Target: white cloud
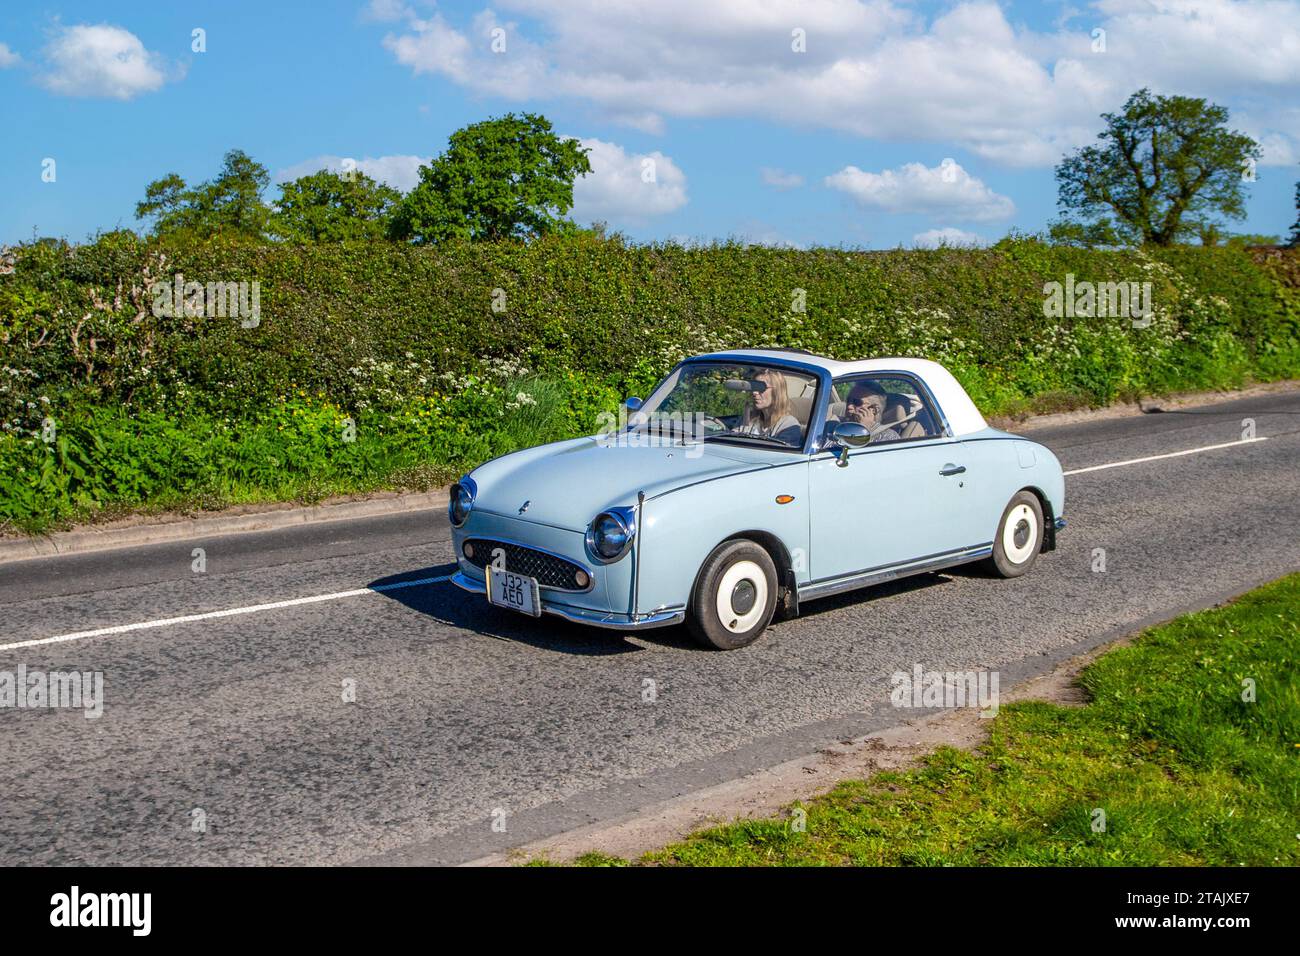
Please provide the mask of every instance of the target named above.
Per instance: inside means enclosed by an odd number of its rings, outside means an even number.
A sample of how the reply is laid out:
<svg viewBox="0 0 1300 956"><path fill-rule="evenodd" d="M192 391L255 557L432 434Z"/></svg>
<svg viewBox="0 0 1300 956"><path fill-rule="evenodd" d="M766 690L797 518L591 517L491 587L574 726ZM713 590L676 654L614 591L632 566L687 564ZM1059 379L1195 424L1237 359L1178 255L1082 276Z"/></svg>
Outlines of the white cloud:
<svg viewBox="0 0 1300 956"><path fill-rule="evenodd" d="M440 73L460 82L467 82L469 78L468 60L470 55L469 40L445 23L441 16L435 14L430 20L410 19L410 32L402 36L386 35L382 44L392 52L398 63L411 67L416 75L423 73Z"/></svg>
<svg viewBox="0 0 1300 956"><path fill-rule="evenodd" d="M470 28L462 33L451 26L437 13L426 19L410 14L407 19L407 32L401 35L387 34L382 42L399 63L410 67L416 75L429 74L442 75L479 91L516 99L527 99L539 93L538 81L547 69L540 48L528 41L514 23L499 20L491 10L485 10L473 18ZM494 44L505 43L502 52L494 52ZM648 122L642 113L641 123Z"/></svg>
<svg viewBox="0 0 1300 956"><path fill-rule="evenodd" d="M687 204L686 176L671 158L658 151L642 154L628 153L619 145L593 138L581 139L582 145L589 148L588 156L593 172L578 179L574 187L574 206L570 216L581 223L605 221L615 225L643 223L648 218L672 212Z"/></svg>
<svg viewBox="0 0 1300 956"><path fill-rule="evenodd" d="M764 166L760 170L760 175L763 183L779 190L787 190L799 187L804 184L804 179L801 175L787 172L778 168Z"/></svg>
<svg viewBox="0 0 1300 956"><path fill-rule="evenodd" d="M415 16L414 11L400 0L371 0L362 11L363 19L376 22L392 22Z"/></svg>
<svg viewBox="0 0 1300 956"><path fill-rule="evenodd" d="M418 73L438 73L469 89L510 99L574 98L596 106L600 114L642 129L661 129L664 118L755 117L797 126L830 128L880 140L951 142L987 159L1013 166L1051 165L1065 151L1094 139L1102 111L1115 110L1138 87L1209 97L1220 103L1245 96L1262 112L1290 104L1300 83L1300 4L1290 0L1101 0L1078 16L1063 16L1047 33L1014 26L993 0L960 1L933 14L906 0L712 0L657 0L650 15L643 0L496 0L492 9L519 15L529 32L485 9L463 30L440 17L408 17L400 32L383 41L399 61ZM491 53L490 30L506 29L507 53ZM1106 53L1092 52L1092 28L1106 29ZM806 53L791 50L791 30L805 30Z"/></svg>
<svg viewBox="0 0 1300 956"><path fill-rule="evenodd" d="M975 233L968 232L952 227L945 227L928 230L914 235L912 239L913 246L920 248L937 248L941 246L959 247L964 246L971 247L985 245L984 239Z"/></svg>
<svg viewBox="0 0 1300 956"><path fill-rule="evenodd" d="M134 34L120 27L103 24L65 27L44 50L49 68L39 77L41 84L54 93L72 96L103 97L127 100L142 93L158 90L167 81L161 56L147 50Z"/></svg>
<svg viewBox="0 0 1300 956"><path fill-rule="evenodd" d="M21 61L21 57L4 43L0 41L0 69L10 68L16 65Z"/></svg>
<svg viewBox="0 0 1300 956"><path fill-rule="evenodd" d="M665 134L666 128L663 118L660 114L652 112L637 113L617 111L607 114L607 118L614 123L631 128L650 135L659 136Z"/></svg>
<svg viewBox="0 0 1300 956"><path fill-rule="evenodd" d="M361 159L351 158L355 165L351 167L378 181L405 193L419 183L418 168L429 162L430 158L411 155L391 155L374 158L368 157ZM287 182L323 170L343 172L345 157L323 155L306 160L277 171L274 177L276 183Z"/></svg>
<svg viewBox="0 0 1300 956"><path fill-rule="evenodd" d="M1300 160L1300 114L1300 105L1271 111L1266 118L1243 112L1234 112L1231 123L1233 127L1254 138L1262 148L1261 166L1291 166Z"/></svg>
<svg viewBox="0 0 1300 956"><path fill-rule="evenodd" d="M887 170L877 173L864 171L855 166L848 166L825 179L825 186L845 192L865 207L891 213L918 213L940 218L973 221L1004 219L1014 215L1015 209L1012 199L994 192L980 180L971 176L956 162L947 159L932 168L919 163L905 164L897 170Z"/></svg>

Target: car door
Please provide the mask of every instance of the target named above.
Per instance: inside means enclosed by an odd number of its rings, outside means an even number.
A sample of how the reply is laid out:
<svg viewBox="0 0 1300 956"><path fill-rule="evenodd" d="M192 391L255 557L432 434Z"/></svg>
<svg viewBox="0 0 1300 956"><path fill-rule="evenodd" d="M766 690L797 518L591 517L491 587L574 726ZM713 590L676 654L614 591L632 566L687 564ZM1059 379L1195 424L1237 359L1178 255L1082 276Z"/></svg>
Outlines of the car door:
<svg viewBox="0 0 1300 956"><path fill-rule="evenodd" d="M940 414L920 382L899 372L852 377L836 381L831 413L846 419L846 401L857 389L878 387L888 395L920 405L910 418L921 426L908 430L912 437L875 441L863 448L849 451L847 466L841 466L834 448L814 455L810 463L810 571L815 582L953 553L975 543L979 518L970 512L961 443L948 436Z"/></svg>

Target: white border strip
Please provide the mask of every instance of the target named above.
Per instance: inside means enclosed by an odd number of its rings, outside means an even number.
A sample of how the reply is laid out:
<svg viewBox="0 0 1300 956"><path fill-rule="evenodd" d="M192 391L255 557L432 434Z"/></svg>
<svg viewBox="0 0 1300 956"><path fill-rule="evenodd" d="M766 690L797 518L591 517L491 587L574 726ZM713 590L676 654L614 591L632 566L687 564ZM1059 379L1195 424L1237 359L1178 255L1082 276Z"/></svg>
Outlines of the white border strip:
<svg viewBox="0 0 1300 956"><path fill-rule="evenodd" d="M1268 437L1257 437L1163 454L1081 468L1063 472L1064 476L1074 475L1130 465L1178 457L1209 451L1266 441Z"/></svg>
<svg viewBox="0 0 1300 956"><path fill-rule="evenodd" d="M442 582L450 580L451 575L444 575L350 590L209 612L71 633L52 637L0 644L0 651L60 643L95 637L118 634L210 619L227 617L335 600Z"/></svg>

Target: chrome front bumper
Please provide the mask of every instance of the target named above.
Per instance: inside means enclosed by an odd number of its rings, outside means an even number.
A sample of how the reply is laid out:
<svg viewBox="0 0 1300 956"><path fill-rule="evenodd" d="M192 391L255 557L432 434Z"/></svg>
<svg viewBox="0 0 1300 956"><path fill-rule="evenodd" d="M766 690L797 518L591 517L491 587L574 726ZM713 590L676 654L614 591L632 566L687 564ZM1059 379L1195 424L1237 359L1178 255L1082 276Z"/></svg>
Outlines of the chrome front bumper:
<svg viewBox="0 0 1300 956"><path fill-rule="evenodd" d="M629 615L563 605L541 600L541 607L543 612L558 616L571 622L617 630L640 630L683 623L685 617L685 608L663 608L638 616L635 620ZM485 584L470 577L461 570L451 577L451 582L465 591L476 594L486 594Z"/></svg>

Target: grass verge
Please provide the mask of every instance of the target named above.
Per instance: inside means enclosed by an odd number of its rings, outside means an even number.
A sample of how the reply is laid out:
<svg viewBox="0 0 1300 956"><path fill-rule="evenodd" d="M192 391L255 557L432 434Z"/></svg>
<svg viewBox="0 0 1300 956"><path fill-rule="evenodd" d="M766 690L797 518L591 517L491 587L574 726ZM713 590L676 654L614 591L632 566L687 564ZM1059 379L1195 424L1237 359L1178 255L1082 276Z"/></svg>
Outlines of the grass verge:
<svg viewBox="0 0 1300 956"><path fill-rule="evenodd" d="M1004 706L991 723L989 740L974 752L943 748L930 755L915 769L844 782L819 798L795 805L784 818L745 821L695 833L641 861L661 865L1300 865L1300 575L1291 575L1217 609L1191 614L1142 633L1132 644L1106 654L1086 668L1078 679L1092 699L1085 707L1065 707L1031 701ZM575 861L585 865L616 865L620 861L594 853ZM806 831L793 826L796 807L806 812Z"/></svg>

